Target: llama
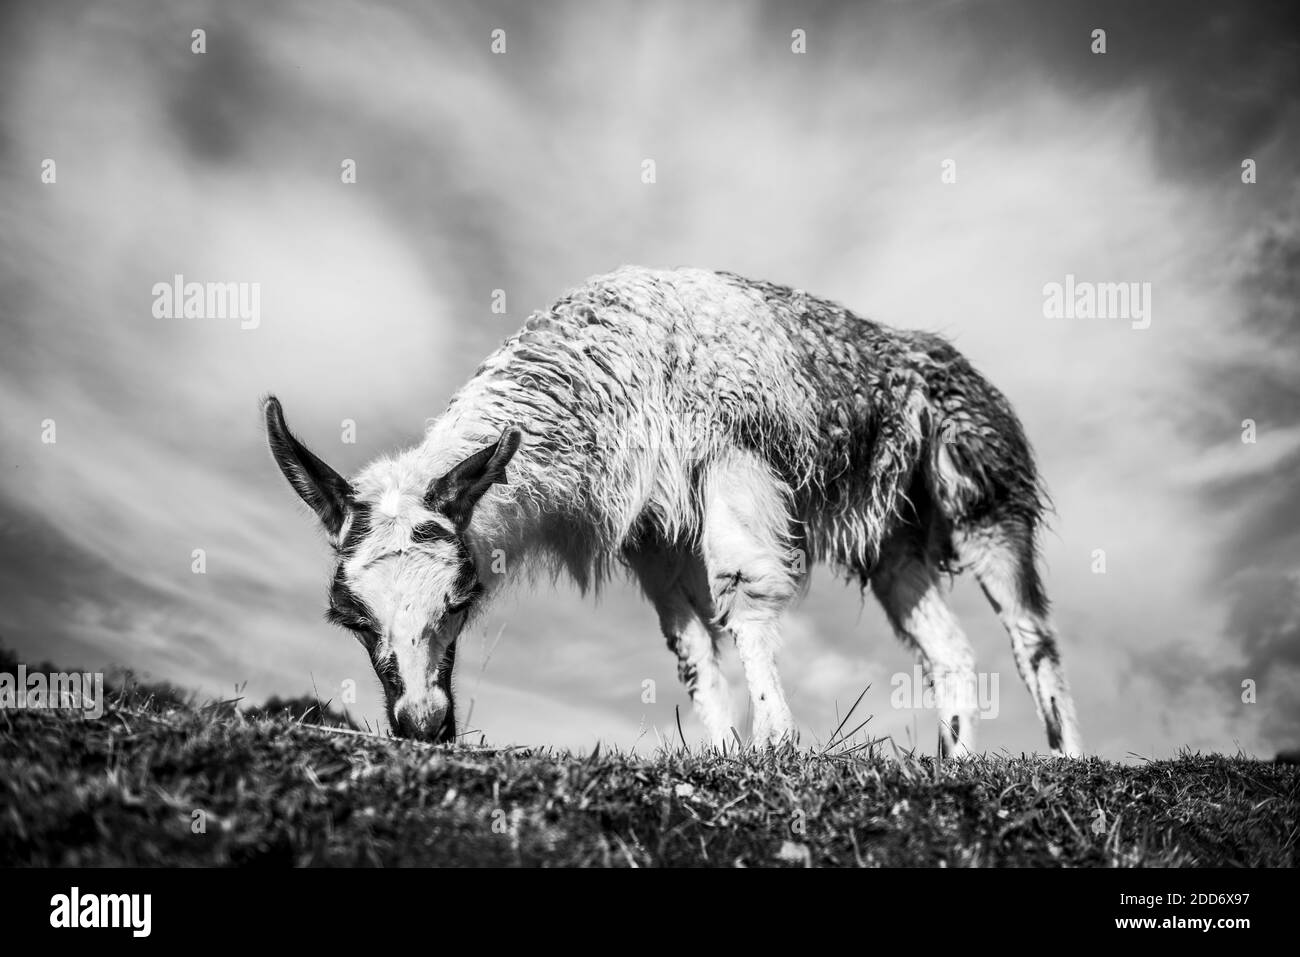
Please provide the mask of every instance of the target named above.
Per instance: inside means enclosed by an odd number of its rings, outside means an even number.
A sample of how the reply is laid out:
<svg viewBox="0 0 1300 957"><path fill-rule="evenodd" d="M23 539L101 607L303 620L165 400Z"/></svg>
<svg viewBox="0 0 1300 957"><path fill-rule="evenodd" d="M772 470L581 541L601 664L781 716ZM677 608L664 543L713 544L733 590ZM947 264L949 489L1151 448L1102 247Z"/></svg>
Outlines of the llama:
<svg viewBox="0 0 1300 957"><path fill-rule="evenodd" d="M775 665L782 613L802 594L812 564L825 561L875 594L899 638L914 650L934 690L943 752L963 756L974 748L976 711L974 652L944 600L942 576L972 571L1010 636L1016 662L1055 754L1078 756L1083 750L1036 561L1036 540L1047 502L1026 437L1007 399L941 336L886 327L801 291L711 270L625 267L587 282L541 312L486 359L414 448L376 460L349 482L313 454L290 431L273 395L264 404L269 444L284 477L322 522L337 558L327 616L360 638L381 681L393 733L443 743L457 736L451 677L457 636L507 580L521 573L569 574L585 593L620 569L634 576L654 608L698 717L715 743L732 734L729 691L719 664L719 645L727 635L734 641L751 697L754 741L771 745L794 738L795 726Z"/></svg>

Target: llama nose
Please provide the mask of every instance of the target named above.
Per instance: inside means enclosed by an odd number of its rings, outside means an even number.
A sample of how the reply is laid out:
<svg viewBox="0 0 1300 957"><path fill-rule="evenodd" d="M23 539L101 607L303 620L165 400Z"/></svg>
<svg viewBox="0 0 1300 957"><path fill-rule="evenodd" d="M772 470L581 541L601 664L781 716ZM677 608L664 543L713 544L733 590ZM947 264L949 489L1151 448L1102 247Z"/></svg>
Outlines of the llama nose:
<svg viewBox="0 0 1300 957"><path fill-rule="evenodd" d="M435 702L414 700L405 696L397 702L394 711L394 721L398 735L424 741L435 741L444 723L446 712L446 706L438 706Z"/></svg>

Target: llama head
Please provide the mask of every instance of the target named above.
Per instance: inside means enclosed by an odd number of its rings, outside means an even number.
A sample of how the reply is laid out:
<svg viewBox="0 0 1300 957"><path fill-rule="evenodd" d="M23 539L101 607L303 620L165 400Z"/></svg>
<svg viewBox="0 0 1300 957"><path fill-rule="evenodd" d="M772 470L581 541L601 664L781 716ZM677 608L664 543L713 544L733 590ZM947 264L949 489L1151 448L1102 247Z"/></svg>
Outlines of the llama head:
<svg viewBox="0 0 1300 957"><path fill-rule="evenodd" d="M483 590L465 534L478 501L494 483L505 483L505 468L519 447L520 431L508 427L498 438L430 481L407 461L393 460L372 467L353 485L313 454L288 430L279 401L270 396L264 406L271 453L293 490L313 509L328 534L338 560L330 586L327 619L350 630L366 649L384 692L389 720L395 734L436 742L453 741L456 730L451 680L456 641Z"/></svg>

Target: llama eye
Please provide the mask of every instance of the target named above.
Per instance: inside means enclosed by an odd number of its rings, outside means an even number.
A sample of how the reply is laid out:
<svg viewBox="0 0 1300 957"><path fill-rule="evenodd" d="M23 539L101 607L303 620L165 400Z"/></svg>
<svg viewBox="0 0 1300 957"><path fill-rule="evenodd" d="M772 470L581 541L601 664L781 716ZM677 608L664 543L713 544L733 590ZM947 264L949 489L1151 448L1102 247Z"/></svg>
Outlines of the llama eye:
<svg viewBox="0 0 1300 957"><path fill-rule="evenodd" d="M411 539L413 544L423 544L448 540L448 533L437 521L430 521L417 526L412 530Z"/></svg>
<svg viewBox="0 0 1300 957"><path fill-rule="evenodd" d="M483 592L483 587L481 583L474 583L466 596L455 602L448 600L446 607L447 614L458 614L468 610L473 603L478 599Z"/></svg>
<svg viewBox="0 0 1300 957"><path fill-rule="evenodd" d="M368 652L372 651L378 640L377 635L372 623L367 620L361 619L348 623L347 628Z"/></svg>
<svg viewBox="0 0 1300 957"><path fill-rule="evenodd" d="M369 619L332 608L326 612L326 618L332 623L358 633L360 635L370 632L373 628L373 624Z"/></svg>

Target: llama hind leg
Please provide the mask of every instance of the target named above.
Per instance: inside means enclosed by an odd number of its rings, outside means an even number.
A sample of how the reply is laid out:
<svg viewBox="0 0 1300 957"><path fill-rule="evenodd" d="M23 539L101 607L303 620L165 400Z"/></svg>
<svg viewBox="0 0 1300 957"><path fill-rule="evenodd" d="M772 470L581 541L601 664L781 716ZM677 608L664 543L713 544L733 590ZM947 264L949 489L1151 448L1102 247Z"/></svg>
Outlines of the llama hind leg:
<svg viewBox="0 0 1300 957"><path fill-rule="evenodd" d="M969 565L1009 635L1018 671L1030 692L1053 754L1075 757L1084 755L1073 699L1061 664L1056 631L1048 613L1048 602L1036 569L1033 529L1022 522L1014 521L963 534L959 550L963 559Z"/></svg>
<svg viewBox="0 0 1300 957"><path fill-rule="evenodd" d="M655 606L663 635L677 659L677 673L691 699L696 716L703 725L711 744L720 745L729 740L733 724L730 691L719 660L715 632L698 612L695 593L702 591L703 571L698 560L680 559L668 552L644 553L631 561L644 591Z"/></svg>
<svg viewBox="0 0 1300 957"><path fill-rule="evenodd" d="M788 542L790 520L784 488L766 465L749 454L737 453L712 466L705 489L702 545L715 626L733 635L749 688L753 715L752 739L757 743L773 745L796 739L795 723L784 695L775 658L780 639L780 617L799 592L799 577L792 565Z"/></svg>
<svg viewBox="0 0 1300 957"><path fill-rule="evenodd" d="M927 678L933 685L935 705L938 712L940 746L945 755L960 757L972 755L975 744L977 716L979 712L973 649L945 601L937 569L927 558L922 547L914 542L895 542L884 550L876 571L871 580L871 587L899 638L917 652Z"/></svg>

